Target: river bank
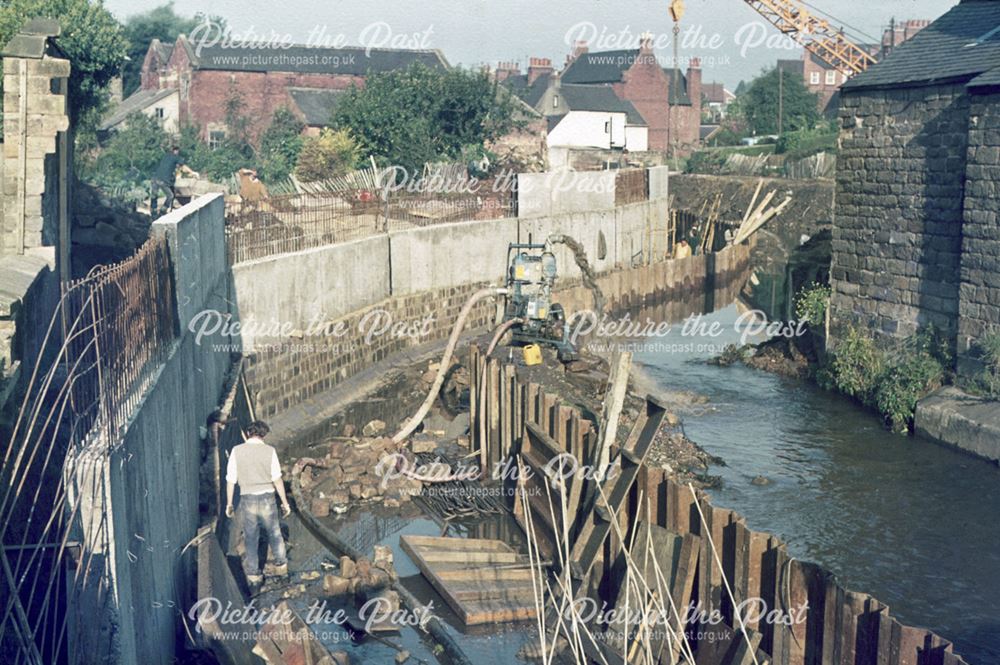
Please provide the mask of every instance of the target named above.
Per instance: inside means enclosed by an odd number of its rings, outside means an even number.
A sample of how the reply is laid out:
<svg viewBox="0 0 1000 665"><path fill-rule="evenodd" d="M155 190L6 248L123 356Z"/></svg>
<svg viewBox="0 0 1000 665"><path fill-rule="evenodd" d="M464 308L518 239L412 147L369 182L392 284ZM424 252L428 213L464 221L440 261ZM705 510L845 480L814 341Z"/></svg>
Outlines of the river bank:
<svg viewBox="0 0 1000 665"><path fill-rule="evenodd" d="M744 514L751 526L772 532L786 541L793 556L815 561L833 571L845 585L872 593L908 622L930 627L955 643L955 649L974 664L1000 661L1000 627L994 614L1000 586L994 572L1000 568L1000 535L993 526L1000 502L996 491L1000 470L958 451L896 435L886 430L878 417L849 400L802 381L736 364L725 368L707 362L720 351L665 353L652 350L635 355L649 379L665 391L692 390L707 396L712 406L685 420L685 432L710 453L726 459L728 466L712 470L722 477L722 486L710 492L715 502ZM740 342L732 328L739 312L733 306L707 317L728 331L716 341L720 346ZM767 486L752 483L760 475L772 481Z"/></svg>

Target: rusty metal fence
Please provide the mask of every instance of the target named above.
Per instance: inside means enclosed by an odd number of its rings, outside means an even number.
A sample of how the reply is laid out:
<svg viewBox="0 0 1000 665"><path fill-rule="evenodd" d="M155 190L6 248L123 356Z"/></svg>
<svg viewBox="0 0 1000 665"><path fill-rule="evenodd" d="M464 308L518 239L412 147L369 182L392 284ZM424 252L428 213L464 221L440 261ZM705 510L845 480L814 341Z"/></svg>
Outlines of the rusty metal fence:
<svg viewBox="0 0 1000 665"><path fill-rule="evenodd" d="M265 258L269 256L361 239L389 232L437 224L502 218L516 215L516 193L511 189L496 190L488 184L480 187L482 193L418 194L390 192L388 199L366 190L351 192L328 192L280 195L227 211L226 236L228 257L231 264Z"/></svg>
<svg viewBox="0 0 1000 665"><path fill-rule="evenodd" d="M100 267L84 278L70 283L65 293L62 316L67 325L67 361L73 364L79 373L72 389L73 409L82 431L86 432L99 422L113 437L127 421L137 404L152 371L168 350L169 344L177 335L176 309L174 301L174 281L165 238L151 238L131 257L119 263Z"/></svg>

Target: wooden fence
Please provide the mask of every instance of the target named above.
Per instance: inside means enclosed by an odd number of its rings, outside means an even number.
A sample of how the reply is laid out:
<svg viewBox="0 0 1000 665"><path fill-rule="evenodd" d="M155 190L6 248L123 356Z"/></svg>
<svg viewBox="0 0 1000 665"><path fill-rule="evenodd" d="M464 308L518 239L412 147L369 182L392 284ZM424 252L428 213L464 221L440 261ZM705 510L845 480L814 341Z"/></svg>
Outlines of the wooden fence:
<svg viewBox="0 0 1000 665"><path fill-rule="evenodd" d="M689 534L698 538L697 573L692 598L703 612L718 611L729 626L735 626L734 608L748 600L761 600L769 608L790 612L804 607L804 619L787 626L749 615L746 628L760 635L759 649L776 665L966 665L947 641L929 630L904 625L890 614L890 608L868 595L843 588L828 570L790 557L787 547L777 536L748 529L745 519L732 510L712 506L706 494L674 481L665 470L643 466L626 499L616 507L624 540L630 543L642 520L682 536ZM471 382L470 425L474 449L479 446L482 461L488 471L511 455L519 452L529 422L538 425L562 451L574 454L581 464L595 464L597 433L594 423L537 384L520 378L516 367L495 358L485 359L475 344L470 351ZM620 540L612 533L603 550L603 563L589 589L600 589L601 597L614 603L624 572ZM590 487L573 493L585 499L568 514L583 513ZM724 588L723 575L732 589L733 599ZM482 380L484 391L476 390Z"/></svg>

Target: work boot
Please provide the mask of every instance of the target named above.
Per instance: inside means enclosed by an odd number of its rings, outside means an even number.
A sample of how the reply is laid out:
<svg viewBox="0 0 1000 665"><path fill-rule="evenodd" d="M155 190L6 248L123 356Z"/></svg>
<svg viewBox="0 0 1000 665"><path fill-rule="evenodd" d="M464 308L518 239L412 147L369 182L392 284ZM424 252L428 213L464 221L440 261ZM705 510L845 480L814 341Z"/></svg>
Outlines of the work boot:
<svg viewBox="0 0 1000 665"><path fill-rule="evenodd" d="M247 578L250 594L254 595L259 592L263 585L264 581L263 576L259 575L248 575Z"/></svg>
<svg viewBox="0 0 1000 665"><path fill-rule="evenodd" d="M269 563L265 565L265 575L269 577L284 578L288 576L288 568L287 563L280 566Z"/></svg>

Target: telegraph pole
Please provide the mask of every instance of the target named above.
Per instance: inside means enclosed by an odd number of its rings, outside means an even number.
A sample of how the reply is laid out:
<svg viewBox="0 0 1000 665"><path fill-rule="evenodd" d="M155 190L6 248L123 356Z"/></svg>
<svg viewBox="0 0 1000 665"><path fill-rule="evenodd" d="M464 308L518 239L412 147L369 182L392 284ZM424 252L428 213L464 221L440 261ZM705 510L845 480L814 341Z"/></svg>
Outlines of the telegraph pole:
<svg viewBox="0 0 1000 665"><path fill-rule="evenodd" d="M778 107L777 130L779 137L783 131L783 68L779 65L778 69L779 79L779 92Z"/></svg>
<svg viewBox="0 0 1000 665"><path fill-rule="evenodd" d="M672 132L673 118L671 102L671 97L677 100L679 80L679 22L683 16L685 10L683 0L673 0L669 11L674 22L673 33L673 75L667 99L667 123L668 157L673 163L676 159L676 152Z"/></svg>

